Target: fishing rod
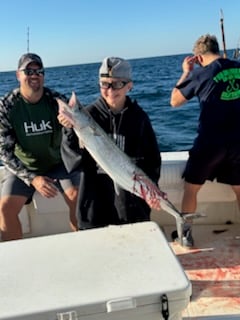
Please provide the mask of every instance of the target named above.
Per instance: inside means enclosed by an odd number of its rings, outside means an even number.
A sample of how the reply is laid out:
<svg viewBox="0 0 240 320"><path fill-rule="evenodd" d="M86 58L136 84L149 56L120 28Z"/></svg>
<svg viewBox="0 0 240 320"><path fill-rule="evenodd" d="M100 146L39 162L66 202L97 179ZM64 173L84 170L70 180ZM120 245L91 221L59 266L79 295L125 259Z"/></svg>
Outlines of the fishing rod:
<svg viewBox="0 0 240 320"><path fill-rule="evenodd" d="M226 44L225 40L224 27L224 21L223 12L221 8L221 16L220 20L221 30L222 35L223 51L223 57L226 58L227 58Z"/></svg>

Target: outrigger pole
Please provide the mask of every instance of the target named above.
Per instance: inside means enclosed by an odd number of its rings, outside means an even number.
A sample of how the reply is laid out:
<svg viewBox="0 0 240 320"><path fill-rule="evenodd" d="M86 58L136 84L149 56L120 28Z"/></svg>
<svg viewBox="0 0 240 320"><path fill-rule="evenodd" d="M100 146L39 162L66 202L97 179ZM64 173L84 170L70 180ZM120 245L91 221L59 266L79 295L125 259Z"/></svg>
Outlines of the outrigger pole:
<svg viewBox="0 0 240 320"><path fill-rule="evenodd" d="M221 16L220 20L221 30L222 35L223 51L223 58L227 58L226 44L225 41L224 27L224 23L223 12L221 8Z"/></svg>
<svg viewBox="0 0 240 320"><path fill-rule="evenodd" d="M27 53L29 53L29 26L27 29Z"/></svg>

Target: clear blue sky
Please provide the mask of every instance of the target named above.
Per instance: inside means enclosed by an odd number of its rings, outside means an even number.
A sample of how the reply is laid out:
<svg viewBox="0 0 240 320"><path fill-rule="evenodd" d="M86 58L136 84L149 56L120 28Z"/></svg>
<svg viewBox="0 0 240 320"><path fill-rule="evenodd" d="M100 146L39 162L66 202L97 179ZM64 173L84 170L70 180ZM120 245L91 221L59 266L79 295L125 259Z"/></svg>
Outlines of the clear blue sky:
<svg viewBox="0 0 240 320"><path fill-rule="evenodd" d="M201 35L207 33L215 34L218 38L222 48L220 21L220 10L223 9L225 34L227 48L235 48L240 38L240 0L234 0L182 0L65 0L0 0L0 7L1 14L0 23L1 44L0 55L0 71L15 70L20 56L27 51L27 30L29 26L30 51L37 53L41 56L46 67L77 64L101 61L105 56L116 55L127 59L168 55L191 52L194 41Z"/></svg>

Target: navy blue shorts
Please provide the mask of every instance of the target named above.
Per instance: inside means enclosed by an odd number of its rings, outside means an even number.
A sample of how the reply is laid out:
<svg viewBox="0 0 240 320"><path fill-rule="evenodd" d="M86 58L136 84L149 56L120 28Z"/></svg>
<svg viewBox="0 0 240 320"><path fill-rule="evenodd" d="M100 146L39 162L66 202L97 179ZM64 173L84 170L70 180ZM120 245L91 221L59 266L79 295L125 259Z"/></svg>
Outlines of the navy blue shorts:
<svg viewBox="0 0 240 320"><path fill-rule="evenodd" d="M226 148L218 146L208 145L203 146L195 145L189 152L189 156L183 176L186 182L202 185L207 180L211 180L211 181L215 179L219 182L231 185L240 185L240 145L236 147L236 146L233 147L229 146Z"/></svg>
<svg viewBox="0 0 240 320"><path fill-rule="evenodd" d="M1 196L18 195L27 197L30 201L36 189L31 185L29 186L15 175L10 172L5 168L4 171L4 175L1 182ZM80 174L79 171L75 171L69 174L63 164L60 164L50 171L44 175L56 180L56 185L61 193L62 193L67 189L74 186L78 187L79 185Z"/></svg>

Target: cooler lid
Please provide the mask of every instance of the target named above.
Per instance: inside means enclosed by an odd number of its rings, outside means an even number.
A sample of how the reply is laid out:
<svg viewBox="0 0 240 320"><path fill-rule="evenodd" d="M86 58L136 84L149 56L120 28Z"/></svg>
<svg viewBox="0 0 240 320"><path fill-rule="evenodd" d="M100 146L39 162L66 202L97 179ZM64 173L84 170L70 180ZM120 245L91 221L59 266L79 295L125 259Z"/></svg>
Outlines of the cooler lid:
<svg viewBox="0 0 240 320"><path fill-rule="evenodd" d="M131 307L131 302L137 306L155 303L159 303L161 294L166 294L169 300L189 300L191 293L191 285L177 258L170 247L158 225L154 222L141 222L143 223L130 224L48 236L0 243L0 304L1 308L0 319L13 318L17 319L17 315L41 313L50 310L70 310L77 307L82 314L86 314L106 312L122 304L123 308Z"/></svg>

